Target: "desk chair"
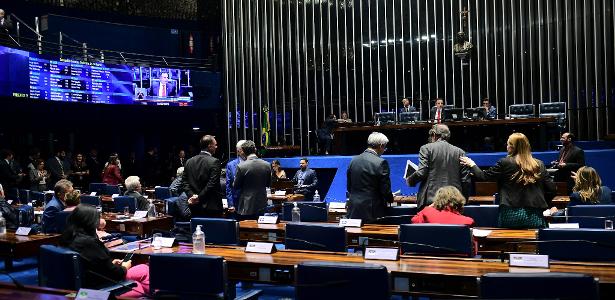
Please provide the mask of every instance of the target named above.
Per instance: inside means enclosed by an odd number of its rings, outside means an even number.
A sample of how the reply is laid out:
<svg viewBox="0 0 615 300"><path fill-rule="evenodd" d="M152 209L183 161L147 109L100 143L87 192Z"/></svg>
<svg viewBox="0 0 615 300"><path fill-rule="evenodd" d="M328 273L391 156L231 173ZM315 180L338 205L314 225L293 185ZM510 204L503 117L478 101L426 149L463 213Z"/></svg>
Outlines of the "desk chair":
<svg viewBox="0 0 615 300"><path fill-rule="evenodd" d="M201 228L205 235L206 239L206 243L221 245L239 245L239 222L233 219L213 218L191 218L190 227L192 234L196 229L197 225L202 225Z"/></svg>
<svg viewBox="0 0 615 300"><path fill-rule="evenodd" d="M302 202L297 202L300 210L301 216L301 222L328 222L328 212L326 202L318 202L304 201ZM285 221L292 221L292 209L295 205L291 202L285 202L283 205L283 215L282 219Z"/></svg>
<svg viewBox="0 0 615 300"><path fill-rule="evenodd" d="M434 224L408 224L400 226L399 237L402 255L409 253L413 254L436 255L471 257L474 255L474 244L471 230L468 226L462 225Z"/></svg>
<svg viewBox="0 0 615 300"><path fill-rule="evenodd" d="M17 207L18 213L18 219L19 225L17 226L26 227L30 227L34 222L34 208L28 205L23 205L18 208Z"/></svg>
<svg viewBox="0 0 615 300"><path fill-rule="evenodd" d="M411 218L417 214L417 207L395 206L393 207L386 207L386 216L382 217L376 219L373 223L378 224L394 225L411 224Z"/></svg>
<svg viewBox="0 0 615 300"><path fill-rule="evenodd" d="M102 205L100 197L98 196L83 195L80 197L80 201L82 204L86 204L94 206L100 206Z"/></svg>
<svg viewBox="0 0 615 300"><path fill-rule="evenodd" d="M115 212L120 213L124 212L124 207L129 207L129 210L132 215L136 210L136 200L134 197L126 196L120 196L113 198L113 199L115 210Z"/></svg>
<svg viewBox="0 0 615 300"><path fill-rule="evenodd" d="M539 254L548 254L550 259L561 260L586 261L615 261L615 230L595 229L540 229L538 232L538 238L537 249Z"/></svg>
<svg viewBox="0 0 615 300"><path fill-rule="evenodd" d="M288 223L285 230L285 248L288 249L324 251L342 252L346 252L346 247L347 235L344 227L340 227L336 225L322 224Z"/></svg>
<svg viewBox="0 0 615 300"><path fill-rule="evenodd" d="M112 195L116 194L121 195L121 191L119 186L117 185L107 185L104 194L107 195Z"/></svg>
<svg viewBox="0 0 615 300"><path fill-rule="evenodd" d="M30 190L20 189L19 192L19 200L21 204L26 204L30 202L31 200L30 194Z"/></svg>
<svg viewBox="0 0 615 300"><path fill-rule="evenodd" d="M615 205L576 205L568 207L568 214L567 223L579 223L580 228L592 228L603 229L605 220L615 220Z"/></svg>
<svg viewBox="0 0 615 300"><path fill-rule="evenodd" d="M89 192L96 192L98 196L106 193L107 185L106 183L90 183L89 186Z"/></svg>
<svg viewBox="0 0 615 300"><path fill-rule="evenodd" d="M190 254L152 254L150 257L150 289L154 294L155 298L161 298L165 297L183 299L226 299L233 298L235 294L235 284L229 283L228 279L227 264L223 257L206 255ZM235 299L257 299L262 292L260 291L249 291L248 293Z"/></svg>
<svg viewBox="0 0 615 300"><path fill-rule="evenodd" d="M51 245L40 245L38 265L38 278L39 286L59 289L74 290L79 290L82 286L82 279L85 272L83 264L79 254L69 249ZM107 291L117 295L129 291L131 286L136 286L133 281L123 281L115 284L111 283L106 288L100 288L100 290Z"/></svg>
<svg viewBox="0 0 615 300"><path fill-rule="evenodd" d="M589 275L574 273L507 273L488 273L481 276L478 280L481 299L599 299L598 284L598 280Z"/></svg>
<svg viewBox="0 0 615 300"><path fill-rule="evenodd" d="M480 227L498 227L499 205L466 205L463 209L463 215L473 218L475 222L475 226Z"/></svg>
<svg viewBox="0 0 615 300"><path fill-rule="evenodd" d="M170 198L172 197L171 192L169 187L155 187L154 195L155 199L165 199Z"/></svg>
<svg viewBox="0 0 615 300"><path fill-rule="evenodd" d="M30 194L31 200L36 202L36 205L44 205L45 203L45 195L43 192L31 191Z"/></svg>
<svg viewBox="0 0 615 300"><path fill-rule="evenodd" d="M384 266L372 264L332 262L304 262L297 265L295 272L296 285L295 294L297 300L310 299L390 299L390 289L389 276L387 270Z"/></svg>

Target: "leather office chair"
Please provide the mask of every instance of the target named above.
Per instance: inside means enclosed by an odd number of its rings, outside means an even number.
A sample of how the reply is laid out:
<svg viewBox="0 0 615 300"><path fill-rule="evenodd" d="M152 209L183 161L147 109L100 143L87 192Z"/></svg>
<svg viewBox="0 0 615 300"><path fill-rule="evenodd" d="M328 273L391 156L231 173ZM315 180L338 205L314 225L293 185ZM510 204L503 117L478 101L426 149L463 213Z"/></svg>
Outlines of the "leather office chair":
<svg viewBox="0 0 615 300"><path fill-rule="evenodd" d="M31 200L36 202L38 206L46 203L45 199L45 195L43 192L31 191L30 194Z"/></svg>
<svg viewBox="0 0 615 300"><path fill-rule="evenodd" d="M233 219L213 218L192 218L190 224L191 233L196 230L197 225L202 225L201 227L205 235L207 243L222 245L239 245L239 222Z"/></svg>
<svg viewBox="0 0 615 300"><path fill-rule="evenodd" d="M480 227L498 227L499 205L466 205L463 209L463 215L473 218L475 222L475 226Z"/></svg>
<svg viewBox="0 0 615 300"><path fill-rule="evenodd" d="M297 265L295 278L297 285L295 289L295 295L297 300L308 299L390 299L389 276L387 270L384 266L372 264L321 262L305 262Z"/></svg>
<svg viewBox="0 0 615 300"><path fill-rule="evenodd" d="M605 220L615 221L615 205L577 205L568 207L568 217L560 217L556 218L556 221L562 221L563 218L568 223L578 223L580 228L594 228L603 229L605 225Z"/></svg>
<svg viewBox="0 0 615 300"><path fill-rule="evenodd" d="M538 240L537 247L538 253L549 255L549 259L562 260L585 261L615 261L615 230L595 229L540 229L538 233Z"/></svg>
<svg viewBox="0 0 615 300"><path fill-rule="evenodd" d="M235 285L228 282L227 264L223 257L215 256L192 254L152 254L149 261L150 269L150 288L156 298L161 297L176 297L180 299L224 299L233 298L235 294ZM256 299L261 293L261 291L250 291L243 296L234 299Z"/></svg>
<svg viewBox="0 0 615 300"><path fill-rule="evenodd" d="M436 255L455 256L472 257L474 254L474 243L471 230L468 226L460 225L436 224L407 224L400 226L399 238L402 254L415 254Z"/></svg>
<svg viewBox="0 0 615 300"><path fill-rule="evenodd" d="M106 183L90 183L89 186L89 192L96 192L98 196L106 193L107 185Z"/></svg>
<svg viewBox="0 0 615 300"><path fill-rule="evenodd" d="M121 193L120 187L117 185L107 185L105 189L104 195L112 195L116 194L120 195Z"/></svg>
<svg viewBox="0 0 615 300"><path fill-rule="evenodd" d="M300 210L301 216L301 222L328 222L328 212L326 202L317 202L305 201L303 202L297 202ZM294 205L292 202L285 202L283 205L283 215L282 219L285 221L292 221L292 209Z"/></svg>
<svg viewBox="0 0 615 300"><path fill-rule="evenodd" d="M485 274L478 279L480 291L480 298L485 299L599 299L598 285L598 281L589 275L574 273L561 273L557 272L549 273L489 273Z"/></svg>
<svg viewBox="0 0 615 300"><path fill-rule="evenodd" d="M169 187L155 187L155 189L154 193L155 199L165 199L170 198L172 197L171 192Z"/></svg>
<svg viewBox="0 0 615 300"><path fill-rule="evenodd" d="M534 104L512 104L514 105L509 105L509 116L514 119L517 118L531 118L535 116L534 108Z"/></svg>
<svg viewBox="0 0 615 300"><path fill-rule="evenodd" d="M51 245L40 245L38 265L38 278L39 286L59 289L74 290L76 291L82 287L82 279L85 272L83 264L79 254L69 249ZM131 286L135 286L134 281L123 281L116 283L110 283L106 288L100 288L100 290L107 291L117 295L128 291Z"/></svg>
<svg viewBox="0 0 615 300"><path fill-rule="evenodd" d="M120 196L113 198L113 199L115 210L115 212L120 213L124 212L124 207L129 207L129 210L131 214L135 214L134 213L136 209L136 200L134 197L126 196Z"/></svg>
<svg viewBox="0 0 615 300"><path fill-rule="evenodd" d="M102 205L101 200L102 199L98 196L83 195L80 197L80 201L82 204L86 204L94 206L100 206Z"/></svg>
<svg viewBox="0 0 615 300"><path fill-rule="evenodd" d="M395 207L386 207L386 216L379 218L372 223L380 224L397 225L407 224L411 224L411 218L417 214L417 207L393 206Z"/></svg>
<svg viewBox="0 0 615 300"><path fill-rule="evenodd" d="M21 204L26 204L30 202L31 200L30 194L30 190L20 189L19 192L19 200Z"/></svg>
<svg viewBox="0 0 615 300"><path fill-rule="evenodd" d="M340 227L332 224L316 224L294 223L287 223L285 230L285 249L310 250L323 251L346 252L346 245L347 235L344 227Z"/></svg>

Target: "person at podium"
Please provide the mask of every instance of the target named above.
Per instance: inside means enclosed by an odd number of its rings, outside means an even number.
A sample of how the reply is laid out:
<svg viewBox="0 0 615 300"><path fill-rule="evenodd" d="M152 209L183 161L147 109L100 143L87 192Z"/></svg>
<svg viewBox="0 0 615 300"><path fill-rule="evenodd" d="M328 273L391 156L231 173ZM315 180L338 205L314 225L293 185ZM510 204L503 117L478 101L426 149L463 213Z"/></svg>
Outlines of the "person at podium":
<svg viewBox="0 0 615 300"><path fill-rule="evenodd" d="M153 82L149 92L150 96L165 97L173 97L177 96L176 86L174 81L169 81L169 72L161 72L158 80Z"/></svg>
<svg viewBox="0 0 615 300"><path fill-rule="evenodd" d="M430 119L435 123L441 123L444 119L445 115L444 114L445 110L444 105L444 100L440 98L437 98L435 102L435 106L431 108L430 113Z"/></svg>
<svg viewBox="0 0 615 300"><path fill-rule="evenodd" d="M400 109L399 113L408 112L415 112L416 110L416 108L410 104L410 100L408 98L404 98L403 100L402 98L402 105L404 105Z"/></svg>
<svg viewBox="0 0 615 300"><path fill-rule="evenodd" d="M489 98L484 98L482 101L482 106L485 110L485 119L494 120L492 119L497 119L497 111L496 107L493 106L490 101Z"/></svg>

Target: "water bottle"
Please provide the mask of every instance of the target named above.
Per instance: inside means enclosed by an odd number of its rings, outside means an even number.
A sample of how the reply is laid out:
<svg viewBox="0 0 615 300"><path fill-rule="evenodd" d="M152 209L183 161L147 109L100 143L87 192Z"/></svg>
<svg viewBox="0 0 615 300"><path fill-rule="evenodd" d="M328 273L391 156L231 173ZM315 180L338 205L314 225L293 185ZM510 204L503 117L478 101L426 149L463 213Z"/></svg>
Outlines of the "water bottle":
<svg viewBox="0 0 615 300"><path fill-rule="evenodd" d="M313 198L313 202L319 202L321 201L320 196L318 192L318 190L316 190L314 195Z"/></svg>
<svg viewBox="0 0 615 300"><path fill-rule="evenodd" d="M0 234L5 234L6 232L6 222L2 215L1 211L0 214Z"/></svg>
<svg viewBox="0 0 615 300"><path fill-rule="evenodd" d="M156 217L156 211L155 206L152 199L150 199L149 202L148 213L148 217Z"/></svg>
<svg viewBox="0 0 615 300"><path fill-rule="evenodd" d="M294 204L294 206L291 213L292 213L292 222L300 222L300 209L297 202L293 202Z"/></svg>
<svg viewBox="0 0 615 300"><path fill-rule="evenodd" d="M201 231L201 225L197 225L197 227L193 235L193 248L192 253L195 254L205 254L205 236L204 232Z"/></svg>

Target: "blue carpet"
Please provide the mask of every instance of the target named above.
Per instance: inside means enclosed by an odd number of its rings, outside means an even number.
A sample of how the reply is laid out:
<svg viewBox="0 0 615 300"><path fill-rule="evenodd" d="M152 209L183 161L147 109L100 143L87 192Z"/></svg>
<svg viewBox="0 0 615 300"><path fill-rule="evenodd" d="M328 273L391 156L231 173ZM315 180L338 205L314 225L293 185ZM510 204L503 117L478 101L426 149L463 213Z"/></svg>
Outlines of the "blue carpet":
<svg viewBox="0 0 615 300"><path fill-rule="evenodd" d="M38 285L38 271L37 267L38 261L36 257L31 257L22 259L14 260L12 269L9 273L13 278L22 284L27 285ZM5 282L12 283L12 280L8 276L4 274L0 274L0 281ZM4 260L0 260L0 272L6 272L4 264Z"/></svg>

